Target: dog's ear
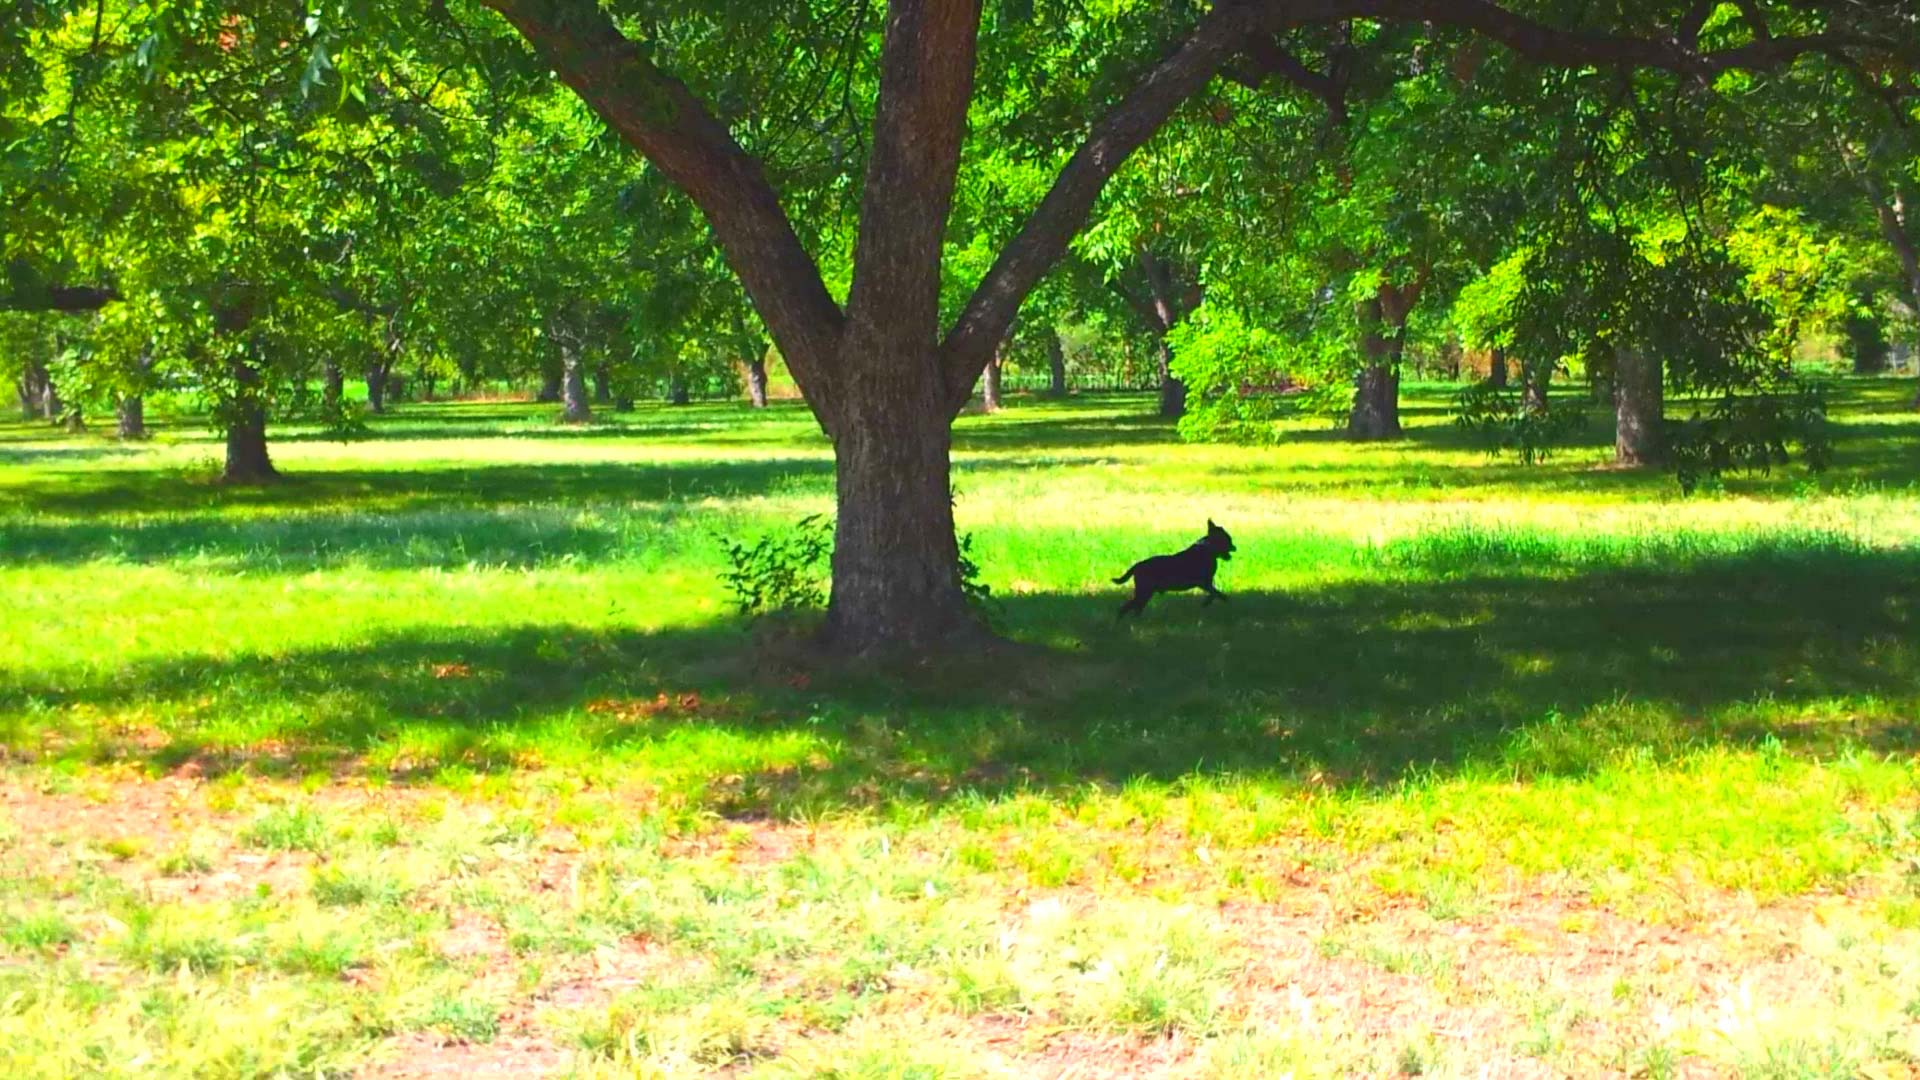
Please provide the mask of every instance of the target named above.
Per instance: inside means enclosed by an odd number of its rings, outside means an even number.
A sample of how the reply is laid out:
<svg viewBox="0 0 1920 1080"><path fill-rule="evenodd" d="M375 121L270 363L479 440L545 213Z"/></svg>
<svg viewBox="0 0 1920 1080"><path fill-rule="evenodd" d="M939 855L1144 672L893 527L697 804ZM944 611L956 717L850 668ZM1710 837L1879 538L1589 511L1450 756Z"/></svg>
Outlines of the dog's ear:
<svg viewBox="0 0 1920 1080"><path fill-rule="evenodd" d="M1210 517L1207 523L1210 531L1216 530L1219 528Z"/></svg>

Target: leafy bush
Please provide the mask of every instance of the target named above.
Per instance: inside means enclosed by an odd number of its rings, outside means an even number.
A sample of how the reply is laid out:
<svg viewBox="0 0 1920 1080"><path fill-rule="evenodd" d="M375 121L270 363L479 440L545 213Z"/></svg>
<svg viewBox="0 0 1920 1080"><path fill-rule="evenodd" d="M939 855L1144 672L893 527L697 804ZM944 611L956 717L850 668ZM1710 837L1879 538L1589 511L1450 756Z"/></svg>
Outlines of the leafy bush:
<svg viewBox="0 0 1920 1080"><path fill-rule="evenodd" d="M1480 381L1465 388L1456 395L1457 425L1480 437L1487 445L1489 453L1515 452L1525 464L1536 464L1550 457L1554 447L1578 429L1584 419L1577 409L1528 408L1520 393L1506 391Z"/></svg>
<svg viewBox="0 0 1920 1080"><path fill-rule="evenodd" d="M721 576L739 615L754 615L821 607L824 603L834 524L832 519L817 514L804 517L786 533L768 533L750 545L724 537L719 539L730 565Z"/></svg>

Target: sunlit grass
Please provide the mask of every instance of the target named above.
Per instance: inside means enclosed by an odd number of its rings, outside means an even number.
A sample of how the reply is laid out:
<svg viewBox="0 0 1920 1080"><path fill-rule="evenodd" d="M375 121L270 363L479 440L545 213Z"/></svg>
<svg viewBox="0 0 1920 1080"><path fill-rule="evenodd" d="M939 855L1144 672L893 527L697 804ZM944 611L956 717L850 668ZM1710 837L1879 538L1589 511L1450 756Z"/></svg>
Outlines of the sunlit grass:
<svg viewBox="0 0 1920 1080"><path fill-rule="evenodd" d="M1706 1066L1782 1075L1914 1058L1920 922L1920 456L1903 386L1865 381L1842 388L1837 468L1815 477L1794 466L1683 499L1665 476L1607 470L1600 423L1541 468L1490 459L1449 427L1438 392L1414 395L1410 440L1363 448L1298 419L1274 447L1183 447L1138 398L1029 402L957 426L958 516L1022 652L956 660L917 677L816 669L738 624L718 583L719 543L831 508L831 449L799 409L649 408L573 433L527 405L414 405L376 423L374 440L340 445L291 428L274 451L290 482L255 491L211 483L209 436L184 425L137 449L0 423L0 850L0 1070L24 1077L149 1069L178 1076L345 1071L387 1054L542 1052L587 1074L734 1072L965 1075L1043 1070L1049 1055L1166 1051L1181 1076L1478 1069L1491 1046L1567 1074ZM1189 543L1213 517L1235 533L1225 607L1165 596L1138 621L1116 626L1113 575L1140 556ZM1528 966L1607 931L1678 933L1721 965L1694 976L1624 949L1590 973ZM1787 953L1752 954L1731 912L1750 912ZM1391 1007L1421 1019L1380 1036L1365 1010ZM1313 1001L1285 996L1284 979L1328 989Z"/></svg>

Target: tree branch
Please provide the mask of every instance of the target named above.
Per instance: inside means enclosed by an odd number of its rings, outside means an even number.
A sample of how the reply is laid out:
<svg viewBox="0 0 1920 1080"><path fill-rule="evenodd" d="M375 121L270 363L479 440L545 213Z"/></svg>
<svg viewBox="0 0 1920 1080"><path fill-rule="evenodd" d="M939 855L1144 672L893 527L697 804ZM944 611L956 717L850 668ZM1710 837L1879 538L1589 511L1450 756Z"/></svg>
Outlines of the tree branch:
<svg viewBox="0 0 1920 1080"><path fill-rule="evenodd" d="M853 275L847 308L848 320L863 348L881 348L901 355L925 355L933 340L889 340L883 329L912 335L937 333L941 280L941 251L953 196L973 83L980 0L891 0L885 25L873 143L867 160Z"/></svg>
<svg viewBox="0 0 1920 1080"><path fill-rule="evenodd" d="M823 283L817 264L804 248L760 165L739 146L727 129L683 83L658 68L592 0L480 0L507 18L542 58L609 126L691 197L708 219L731 268L740 278L801 387L816 404L834 399L832 364L845 319Z"/></svg>
<svg viewBox="0 0 1920 1080"><path fill-rule="evenodd" d="M1350 16L1421 21L1475 31L1503 44L1532 61L1553 66L1624 66L1660 69L1702 78L1737 69L1762 70L1782 66L1810 53L1843 54L1852 49L1879 50L1911 56L1920 54L1920 42L1897 42L1835 31L1780 37L1770 35L1747 44L1706 52L1694 51L1674 37L1640 37L1595 31L1571 31L1554 28L1504 8L1490 0L1350 0L1345 6ZM1285 0L1269 0L1273 7L1286 8Z"/></svg>
<svg viewBox="0 0 1920 1080"><path fill-rule="evenodd" d="M1096 125L974 291L941 346L940 359L949 404L957 411L966 404L972 387L1017 314L1021 302L1065 251L1088 217L1104 185L1133 152L1157 132L1180 104L1203 89L1261 21L1261 10L1242 4L1216 6L1189 37L1159 64Z"/></svg>

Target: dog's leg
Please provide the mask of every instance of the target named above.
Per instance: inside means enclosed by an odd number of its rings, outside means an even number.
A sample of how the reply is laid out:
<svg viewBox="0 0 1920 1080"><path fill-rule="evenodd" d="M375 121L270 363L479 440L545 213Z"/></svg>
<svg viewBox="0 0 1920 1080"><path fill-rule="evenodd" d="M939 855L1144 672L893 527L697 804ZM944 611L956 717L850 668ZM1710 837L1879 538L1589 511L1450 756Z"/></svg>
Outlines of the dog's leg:
<svg viewBox="0 0 1920 1080"><path fill-rule="evenodd" d="M1209 604L1215 600L1226 601L1229 597L1210 584L1203 586L1208 594L1207 599L1203 604Z"/></svg>

